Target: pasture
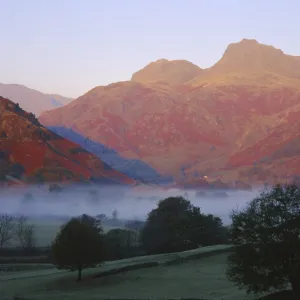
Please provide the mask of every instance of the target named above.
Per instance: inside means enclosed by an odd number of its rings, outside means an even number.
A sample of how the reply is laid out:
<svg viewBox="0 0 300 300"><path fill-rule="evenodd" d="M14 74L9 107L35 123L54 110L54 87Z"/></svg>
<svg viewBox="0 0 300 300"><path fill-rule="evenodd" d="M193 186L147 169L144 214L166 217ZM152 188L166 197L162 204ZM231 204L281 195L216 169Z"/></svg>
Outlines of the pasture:
<svg viewBox="0 0 300 300"><path fill-rule="evenodd" d="M49 246L54 239L56 235L59 231L61 226L65 223L66 223L66 220L61 220L53 218L54 219L46 218L48 219L36 218L30 218L28 221L29 224L31 224L35 225L35 229L36 245L38 247L45 247ZM103 228L104 232L105 233L112 229L117 228L123 228L125 223L126 222L121 223L121 225L117 226L118 225L114 226L113 225L108 223L108 224L104 222L103 224ZM12 241L10 246L14 246L18 243L16 241Z"/></svg>
<svg viewBox="0 0 300 300"><path fill-rule="evenodd" d="M0 273L0 295L7 297L18 296L27 299L47 300L54 299L70 299L74 300L119 298L144 299L163 299L184 297L217 300L229 300L256 299L256 297L246 297L245 291L237 289L232 283L227 280L225 273L228 253L231 247L227 245L219 245L176 253L146 256L107 262L100 267L84 270L83 275L83 281L79 283L75 281L76 273L62 270L58 270L47 264L35 268L31 264L31 269L25 268L15 272ZM102 273L115 270L115 274L109 275Z"/></svg>

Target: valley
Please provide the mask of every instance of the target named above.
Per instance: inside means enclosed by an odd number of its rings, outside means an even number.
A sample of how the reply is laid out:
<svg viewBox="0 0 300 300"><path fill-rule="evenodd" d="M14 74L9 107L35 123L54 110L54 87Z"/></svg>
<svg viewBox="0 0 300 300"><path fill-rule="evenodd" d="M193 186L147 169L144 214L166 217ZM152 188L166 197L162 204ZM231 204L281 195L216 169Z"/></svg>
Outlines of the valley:
<svg viewBox="0 0 300 300"><path fill-rule="evenodd" d="M264 1L118 1L80 0L24 1L12 0L1 3L0 34L0 300L246 300L300 300L300 45L298 41L300 1Z"/></svg>

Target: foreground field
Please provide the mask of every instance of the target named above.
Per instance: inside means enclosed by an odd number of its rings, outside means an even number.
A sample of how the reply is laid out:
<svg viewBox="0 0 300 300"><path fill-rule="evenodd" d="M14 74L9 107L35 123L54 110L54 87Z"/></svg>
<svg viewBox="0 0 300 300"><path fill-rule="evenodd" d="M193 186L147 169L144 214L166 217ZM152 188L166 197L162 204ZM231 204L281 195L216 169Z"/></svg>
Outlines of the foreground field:
<svg viewBox="0 0 300 300"><path fill-rule="evenodd" d="M21 296L30 299L48 300L53 299L72 299L77 300L94 299L123 298L146 299L150 298L161 299L187 297L222 300L230 300L255 299L255 297L246 297L245 291L239 290L226 278L225 274L228 252L231 246L222 245L213 247L209 247L188 251L163 255L155 255L109 262L100 267L83 271L84 279L81 283L75 282L76 273L56 270L49 265L48 269L33 271L24 270L16 273L0 274L0 294L6 297ZM156 266L123 272L113 275L98 277L105 271L136 265L142 263L157 263Z"/></svg>

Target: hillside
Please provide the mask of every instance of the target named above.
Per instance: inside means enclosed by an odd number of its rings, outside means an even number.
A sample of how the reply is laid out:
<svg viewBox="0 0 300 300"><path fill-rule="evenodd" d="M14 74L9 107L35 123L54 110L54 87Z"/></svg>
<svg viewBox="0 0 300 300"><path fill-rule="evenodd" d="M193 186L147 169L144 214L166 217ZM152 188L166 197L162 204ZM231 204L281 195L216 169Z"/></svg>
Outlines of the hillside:
<svg viewBox="0 0 300 300"><path fill-rule="evenodd" d="M22 85L16 84L6 84L0 83L0 96L11 100L15 103L19 103L20 107L27 111L31 112L37 116L39 116L41 112L47 110L52 109L56 107L62 106L72 101L72 98L69 98L58 95L52 94L45 94L33 89L31 89Z"/></svg>
<svg viewBox="0 0 300 300"><path fill-rule="evenodd" d="M132 184L136 182L120 172L114 170L94 155L88 152L76 144L50 131L41 125L32 113L27 113L11 101L0 96L0 165L1 163L0 174L1 180L5 180L7 175L30 182L53 182L93 180L101 183Z"/></svg>
<svg viewBox="0 0 300 300"><path fill-rule="evenodd" d="M161 59L154 62L152 62L142 69L133 74L131 80L132 81L143 83L154 83L158 82L165 83L173 85L183 84L188 81L194 78L202 73L202 69L188 61L184 60L176 60L170 61L165 59Z"/></svg>
<svg viewBox="0 0 300 300"><path fill-rule="evenodd" d="M231 184L235 185L235 181L261 184L266 182L294 180L300 172L299 165L300 154L298 145L300 122L300 58L284 54L280 49L260 44L254 40L242 40L241 42L229 45L223 56L213 67L201 71L200 75L182 84L176 85L160 82L123 82L97 87L65 106L41 114L40 121L46 126L62 126L73 129L80 134L114 149L128 159L141 159L162 173L173 176L176 181L189 185L204 185L205 181Z"/></svg>
<svg viewBox="0 0 300 300"><path fill-rule="evenodd" d="M98 143L92 141L70 129L63 127L49 127L49 130L58 134L79 145L85 149L92 153L98 157L114 169L136 180L142 181L145 183L150 183L154 184L161 183L171 183L173 179L162 175L145 163L139 160L135 159L127 159L121 156L114 150L105 146L105 145Z"/></svg>

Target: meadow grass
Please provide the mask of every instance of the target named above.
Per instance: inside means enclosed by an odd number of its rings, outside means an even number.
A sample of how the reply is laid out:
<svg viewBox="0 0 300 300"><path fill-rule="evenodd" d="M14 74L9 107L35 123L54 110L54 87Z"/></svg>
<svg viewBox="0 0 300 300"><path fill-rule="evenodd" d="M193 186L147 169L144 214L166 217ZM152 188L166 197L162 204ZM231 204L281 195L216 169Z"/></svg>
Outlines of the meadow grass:
<svg viewBox="0 0 300 300"><path fill-rule="evenodd" d="M33 271L35 272L39 270L45 270L52 269L56 268L51 264L33 263L9 263L7 264L0 264L0 277L3 276L13 275L18 274L18 275L22 273L23 272Z"/></svg>
<svg viewBox="0 0 300 300"><path fill-rule="evenodd" d="M47 220L38 219L40 220L33 219L29 219L29 223L36 226L35 227L36 243L38 247L45 247L49 246L54 239L56 235L59 231L61 226L67 222L65 221L61 220L53 220L45 219ZM119 228L123 228L119 226L112 226L104 224L103 225L103 229L104 233L105 233L112 229ZM18 245L18 241L13 240L10 246L13 246Z"/></svg>
<svg viewBox="0 0 300 300"><path fill-rule="evenodd" d="M177 253L155 255L138 257L108 262L100 267L84 270L82 282L76 282L76 273L61 270L51 269L23 272L19 274L9 274L0 276L0 295L9 296L17 295L31 299L47 300L54 299L75 299L73 300L119 298L150 299L162 299L187 297L222 300L232 300L255 299L255 297L246 297L245 290L238 290L232 283L227 280L225 273L228 253L233 246L227 245L218 246L208 247ZM114 275L95 277L105 271L150 262L158 262L157 266L135 270L124 271ZM174 261L178 263L169 264Z"/></svg>

